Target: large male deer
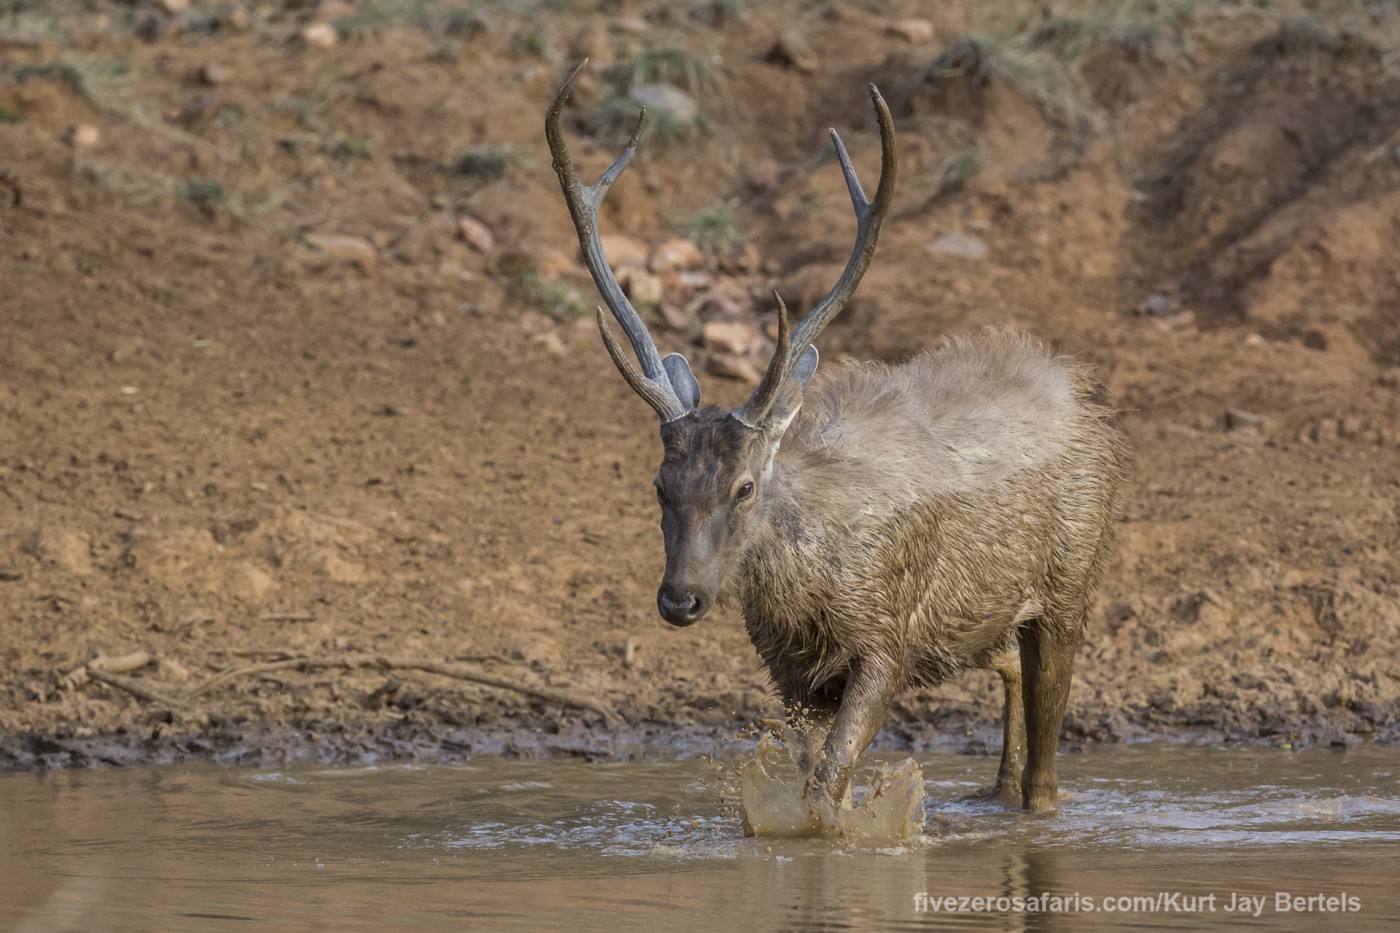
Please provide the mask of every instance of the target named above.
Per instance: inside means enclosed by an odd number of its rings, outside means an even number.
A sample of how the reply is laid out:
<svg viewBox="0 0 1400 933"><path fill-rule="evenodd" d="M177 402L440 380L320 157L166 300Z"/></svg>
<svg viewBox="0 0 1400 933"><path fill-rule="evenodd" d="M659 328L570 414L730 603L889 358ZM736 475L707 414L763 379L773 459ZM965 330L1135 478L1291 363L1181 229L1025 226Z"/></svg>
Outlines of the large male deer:
<svg viewBox="0 0 1400 933"><path fill-rule="evenodd" d="M546 136L588 269L641 365L631 362L597 309L604 346L627 382L660 416L664 456L655 480L667 561L657 600L661 616L677 627L700 621L722 591L737 590L748 632L794 722L807 736L808 793L844 799L855 760L874 738L901 689L937 685L969 666L994 669L1003 676L1006 701L999 793L1029 809L1051 808L1057 801L1056 746L1090 599L1107 552L1127 450L1103 391L1087 367L1052 355L1034 339L999 330L946 344L896 367L870 363L847 366L814 385L817 335L847 303L870 263L895 184L896 156L891 114L876 88L870 87L881 135L882 170L874 201L867 201L839 135L830 131L858 220L855 249L835 287L791 333L785 307L779 298L777 348L758 387L739 409L700 408L700 385L682 355L661 355L604 259L597 226L599 205L638 147L645 111L622 154L592 186L581 186L560 129L561 111L581 64L561 86L546 115Z"/></svg>

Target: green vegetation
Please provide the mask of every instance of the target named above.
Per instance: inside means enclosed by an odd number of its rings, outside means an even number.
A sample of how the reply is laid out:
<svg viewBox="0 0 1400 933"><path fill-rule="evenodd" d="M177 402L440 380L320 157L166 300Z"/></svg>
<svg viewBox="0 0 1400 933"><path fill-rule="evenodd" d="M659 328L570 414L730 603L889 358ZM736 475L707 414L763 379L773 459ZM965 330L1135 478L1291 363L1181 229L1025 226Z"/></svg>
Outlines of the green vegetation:
<svg viewBox="0 0 1400 933"><path fill-rule="evenodd" d="M937 166L930 171L916 175L904 186L902 198L903 204L895 209L895 217L916 215L924 211L940 196L956 191L983 169L983 154L975 147L970 146L949 151Z"/></svg>
<svg viewBox="0 0 1400 933"><path fill-rule="evenodd" d="M488 144L469 151L458 160L455 167L457 173L482 182L493 182L505 177L512 169L523 166L527 160L516 147L498 144Z"/></svg>
<svg viewBox="0 0 1400 933"><path fill-rule="evenodd" d="M1200 0L1176 0L1172 2L1153 2L1149 0L1136 0L1083 13L1050 15L1022 37L1021 42L1029 51L1043 49L1067 64L1077 64L1098 45L1116 45L1138 54L1148 53L1164 57L1179 49L1190 52L1185 26L1186 16L1199 5Z"/></svg>
<svg viewBox="0 0 1400 933"><path fill-rule="evenodd" d="M720 75L710 59L681 47L670 45L646 45L631 60L613 66L603 71L603 80L612 90L599 104L592 108L587 122L594 133L609 144L618 144L626 140L634 129L641 105L629 95L632 90L643 85L660 84L678 88L692 96L713 93L721 89ZM643 139L660 149L707 134L713 126L703 115L683 117L661 106L648 107Z"/></svg>
<svg viewBox="0 0 1400 933"><path fill-rule="evenodd" d="M669 45L648 45L640 49L632 60L608 69L606 76L622 93L637 85L653 83L672 84L695 94L711 89L717 80L717 74L713 64L708 58L681 47Z"/></svg>
<svg viewBox="0 0 1400 933"><path fill-rule="evenodd" d="M385 11L372 6L358 12L334 20L332 24L341 39L348 40L359 38L372 34L390 22L391 16Z"/></svg>
<svg viewBox="0 0 1400 933"><path fill-rule="evenodd" d="M536 272L530 269L519 277L519 288L524 303L531 305L556 320L568 320L586 317L592 314L592 309L579 289L569 284L543 278Z"/></svg>
<svg viewBox="0 0 1400 933"><path fill-rule="evenodd" d="M1280 23L1277 35L1279 51L1286 55L1316 50L1328 47L1335 41L1336 37L1325 21L1313 13L1305 13L1289 17Z"/></svg>
<svg viewBox="0 0 1400 933"><path fill-rule="evenodd" d="M0 124L16 124L22 122L23 118L20 114L7 108L0 107Z"/></svg>
<svg viewBox="0 0 1400 933"><path fill-rule="evenodd" d="M699 246L703 252L712 257L722 256L727 254L744 241L735 207L732 202L723 202L712 207L701 210L691 217L682 227L684 234Z"/></svg>
<svg viewBox="0 0 1400 933"><path fill-rule="evenodd" d="M442 16L437 25L437 29L446 35L460 39L471 39L483 34L489 30L489 21L476 5L460 7L449 10Z"/></svg>
<svg viewBox="0 0 1400 933"><path fill-rule="evenodd" d="M722 25L741 17L745 10L749 5L749 0L708 0L691 13L696 20L714 25Z"/></svg>
<svg viewBox="0 0 1400 933"><path fill-rule="evenodd" d="M702 116L692 120L681 119L671 112L660 108L647 109L642 141L663 149L705 134L712 128L708 119ZM640 104L625 95L618 95L603 101L595 110L590 121L594 131L600 138L612 144L620 144L630 137L642 108Z"/></svg>
<svg viewBox="0 0 1400 933"><path fill-rule="evenodd" d="M127 62L116 59L102 59L81 57L65 54L56 62L17 65L9 71L17 81L38 79L64 82L94 107L100 110L122 109L123 95L130 83L130 70Z"/></svg>
<svg viewBox="0 0 1400 933"><path fill-rule="evenodd" d="M336 142L333 151L336 156L344 158L355 158L366 159L372 157L372 147L368 140L352 135L341 136Z"/></svg>
<svg viewBox="0 0 1400 933"><path fill-rule="evenodd" d="M226 129L243 122L247 117L242 107L232 104L225 104L220 106L215 115L215 121L218 126Z"/></svg>
<svg viewBox="0 0 1400 933"><path fill-rule="evenodd" d="M1093 110L1077 74L1056 57L1031 48L1020 42L989 37L970 36L957 39L919 72L919 79L933 83L958 77L984 82L995 78L1015 88L1040 111L1047 123L1075 139L1081 139L1087 135L1093 124Z"/></svg>
<svg viewBox="0 0 1400 933"><path fill-rule="evenodd" d="M227 203L228 199L227 193L221 184L208 180L191 180L180 185L175 193L181 198L203 206L220 205Z"/></svg>
<svg viewBox="0 0 1400 933"><path fill-rule="evenodd" d="M935 172L937 193L955 190L979 173L982 167L982 154L976 147L967 147L951 151L944 158Z"/></svg>
<svg viewBox="0 0 1400 933"><path fill-rule="evenodd" d="M524 30L513 35L511 41L511 47L514 52L519 55L534 57L544 57L547 47L543 34L536 30Z"/></svg>

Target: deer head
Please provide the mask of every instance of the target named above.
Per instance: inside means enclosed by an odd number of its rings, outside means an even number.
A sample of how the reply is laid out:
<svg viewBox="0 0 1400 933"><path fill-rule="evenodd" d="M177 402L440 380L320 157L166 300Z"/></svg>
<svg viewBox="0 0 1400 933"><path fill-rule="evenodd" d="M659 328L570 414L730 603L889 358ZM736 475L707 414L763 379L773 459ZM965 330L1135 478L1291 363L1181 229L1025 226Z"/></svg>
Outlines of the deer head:
<svg viewBox="0 0 1400 933"><path fill-rule="evenodd" d="M560 127L563 104L586 60L572 71L556 94L546 116L546 136L586 264L612 316L627 336L641 369L631 361L614 336L600 306L596 317L605 348L626 381L660 416L664 456L655 480L666 552L666 571L656 599L661 616L678 627L692 624L704 616L754 540L775 497L773 463L785 432L799 411L819 359L813 342L824 327L845 307L873 258L880 228L891 203L896 173L894 133L889 108L873 84L869 87L881 134L882 170L874 201L867 201L840 135L830 132L857 218L856 245L837 284L791 333L785 304L778 298L779 330L776 349L761 381L747 401L737 409L700 408L700 387L686 359L676 352L662 357L635 308L630 304L605 259L599 239L598 210L606 194L625 169L637 147L646 117L645 107L623 152L592 186L580 184Z"/></svg>

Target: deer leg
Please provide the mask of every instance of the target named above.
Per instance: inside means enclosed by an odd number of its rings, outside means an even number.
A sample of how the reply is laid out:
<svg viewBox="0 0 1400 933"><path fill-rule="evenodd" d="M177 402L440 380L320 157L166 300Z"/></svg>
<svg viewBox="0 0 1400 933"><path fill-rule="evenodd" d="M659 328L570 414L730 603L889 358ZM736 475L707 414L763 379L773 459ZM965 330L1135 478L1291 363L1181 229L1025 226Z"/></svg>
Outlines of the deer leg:
<svg viewBox="0 0 1400 933"><path fill-rule="evenodd" d="M811 793L818 787L836 803L845 799L856 759L871 742L887 718L889 708L899 687L901 667L889 661L872 661L867 659L860 661L848 681L834 724L824 742L812 780L808 782L807 793Z"/></svg>
<svg viewBox="0 0 1400 933"><path fill-rule="evenodd" d="M1020 658L1015 650L1003 654L993 662L993 667L1000 676L1004 687L1004 729L1002 753L993 797L1008 806L1022 806L1022 779L1025 766L1027 736Z"/></svg>
<svg viewBox="0 0 1400 933"><path fill-rule="evenodd" d="M1021 669L1028 756L1023 781L1023 807L1029 810L1054 808L1058 797L1056 751L1066 709L1074 657L1082 636L1082 612L1072 624L1045 616L1032 620L1022 628L1020 639Z"/></svg>
<svg viewBox="0 0 1400 933"><path fill-rule="evenodd" d="M795 760L803 780L813 775L824 739L831 729L837 712L837 705L833 703L822 703L810 700L805 704L788 706L787 720L796 741Z"/></svg>

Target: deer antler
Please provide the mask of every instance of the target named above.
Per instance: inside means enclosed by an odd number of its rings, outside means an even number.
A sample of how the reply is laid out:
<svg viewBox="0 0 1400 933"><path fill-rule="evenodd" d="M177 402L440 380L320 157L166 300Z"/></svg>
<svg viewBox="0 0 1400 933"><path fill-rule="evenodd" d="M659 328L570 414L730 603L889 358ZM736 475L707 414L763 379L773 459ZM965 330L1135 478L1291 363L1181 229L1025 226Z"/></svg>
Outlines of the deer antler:
<svg viewBox="0 0 1400 933"><path fill-rule="evenodd" d="M691 406L682 402L659 353L638 313L625 296L603 254L598 231L598 210L609 189L626 168L638 144L646 116L644 107L623 152L593 185L585 186L580 183L560 127L562 108L578 74L588 63L586 58L570 74L558 90L546 114L545 131L553 161L579 240L585 263L608 308L625 333L640 363L640 370L631 363L605 323L601 308L598 309L598 324L607 350L628 384L655 410L665 424L689 413Z"/></svg>
<svg viewBox="0 0 1400 933"><path fill-rule="evenodd" d="M777 347L761 382L745 405L734 414L738 419L749 426L757 426L770 409L784 380L824 327L844 308L859 284L874 255L881 226L891 204L897 171L897 160L892 119L887 105L874 84L869 89L876 112L881 136L882 160L881 174L874 201L867 201L846 149L835 128L829 131L835 147L857 219L856 243L850 258L836 285L804 319L788 342L786 309L779 298L779 335Z"/></svg>

